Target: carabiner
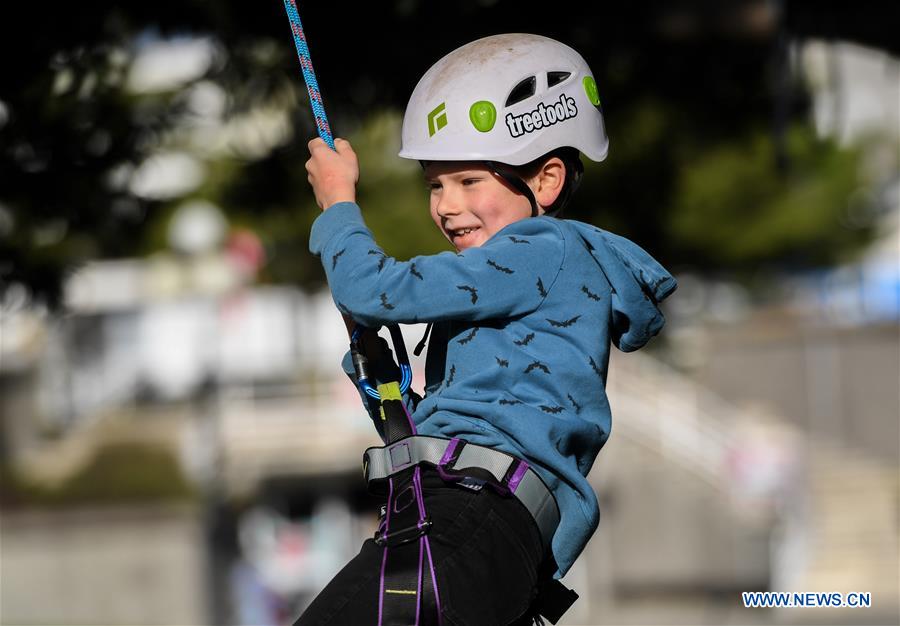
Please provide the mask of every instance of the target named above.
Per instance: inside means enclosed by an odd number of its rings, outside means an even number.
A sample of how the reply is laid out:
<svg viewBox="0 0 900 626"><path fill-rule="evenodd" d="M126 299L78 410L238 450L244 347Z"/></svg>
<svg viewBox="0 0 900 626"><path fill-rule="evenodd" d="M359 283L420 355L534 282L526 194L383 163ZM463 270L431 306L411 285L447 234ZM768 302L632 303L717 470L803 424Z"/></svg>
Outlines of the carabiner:
<svg viewBox="0 0 900 626"><path fill-rule="evenodd" d="M380 393L369 383L368 366L368 359L361 349L359 341L362 334L367 328L357 324L351 335L350 348L358 386L367 395L376 400L380 400ZM412 381L412 371L402 334L398 325L388 325L401 374L399 383L401 393L407 392Z"/></svg>

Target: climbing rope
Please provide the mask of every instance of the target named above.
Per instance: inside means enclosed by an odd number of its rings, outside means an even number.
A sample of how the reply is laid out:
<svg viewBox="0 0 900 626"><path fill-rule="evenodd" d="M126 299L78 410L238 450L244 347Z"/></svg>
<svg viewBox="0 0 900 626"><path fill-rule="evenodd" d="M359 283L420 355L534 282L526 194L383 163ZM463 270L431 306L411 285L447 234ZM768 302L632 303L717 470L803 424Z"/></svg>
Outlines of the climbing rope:
<svg viewBox="0 0 900 626"><path fill-rule="evenodd" d="M317 128L318 134L330 148L335 149L332 133L329 125L322 100L308 47L296 5L294 0L283 0L290 22L296 49L298 54Z"/></svg>
<svg viewBox="0 0 900 626"><path fill-rule="evenodd" d="M295 44L319 135L332 150L336 149L315 74L309 50L296 5L294 0L284 0L284 5L290 22ZM380 392L370 383L365 365L366 360L359 346L362 333L365 329L357 324L351 336L351 349L353 353L358 385L366 395L376 400L381 400ZM398 357L401 376L400 393L407 392L412 381L412 371L398 326L394 325L389 328Z"/></svg>

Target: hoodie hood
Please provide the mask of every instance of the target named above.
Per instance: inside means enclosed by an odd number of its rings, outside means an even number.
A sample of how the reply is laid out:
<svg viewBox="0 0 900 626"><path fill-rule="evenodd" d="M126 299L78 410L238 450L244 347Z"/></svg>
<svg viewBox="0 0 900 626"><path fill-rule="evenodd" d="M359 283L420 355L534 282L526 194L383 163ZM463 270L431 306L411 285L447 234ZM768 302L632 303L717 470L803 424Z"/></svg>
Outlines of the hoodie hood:
<svg viewBox="0 0 900 626"><path fill-rule="evenodd" d="M638 245L625 238L588 224L572 220L564 221L575 229L605 277L611 288L612 300L611 340L620 351L627 352L639 349L661 330L665 323L665 317L657 306L677 288L677 282L657 261Z"/></svg>

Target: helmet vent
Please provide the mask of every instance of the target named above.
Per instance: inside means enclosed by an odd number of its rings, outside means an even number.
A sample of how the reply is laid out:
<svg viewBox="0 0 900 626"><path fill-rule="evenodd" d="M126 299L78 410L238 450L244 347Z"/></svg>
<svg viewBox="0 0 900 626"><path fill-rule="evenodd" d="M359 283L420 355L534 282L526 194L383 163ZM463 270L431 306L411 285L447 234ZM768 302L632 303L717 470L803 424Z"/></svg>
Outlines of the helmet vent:
<svg viewBox="0 0 900 626"><path fill-rule="evenodd" d="M508 107L518 103L534 95L536 90L536 78L532 76L518 83L511 91L506 101L505 106Z"/></svg>
<svg viewBox="0 0 900 626"><path fill-rule="evenodd" d="M560 71L552 71L547 73L547 84L548 88L552 87L561 83L567 79L571 74L570 72Z"/></svg>

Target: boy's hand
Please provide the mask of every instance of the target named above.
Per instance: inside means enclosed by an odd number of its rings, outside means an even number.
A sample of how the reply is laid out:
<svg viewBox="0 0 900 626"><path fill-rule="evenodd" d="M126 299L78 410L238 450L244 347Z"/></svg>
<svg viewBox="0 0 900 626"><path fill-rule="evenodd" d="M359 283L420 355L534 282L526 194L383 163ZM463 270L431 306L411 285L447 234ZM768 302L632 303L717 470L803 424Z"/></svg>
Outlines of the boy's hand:
<svg viewBox="0 0 900 626"><path fill-rule="evenodd" d="M346 201L356 202L356 185L359 175L358 158L347 140L335 139L336 151L331 149L320 137L308 142L311 157L306 164L308 179L312 187L318 206L324 210L336 203Z"/></svg>

